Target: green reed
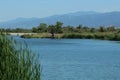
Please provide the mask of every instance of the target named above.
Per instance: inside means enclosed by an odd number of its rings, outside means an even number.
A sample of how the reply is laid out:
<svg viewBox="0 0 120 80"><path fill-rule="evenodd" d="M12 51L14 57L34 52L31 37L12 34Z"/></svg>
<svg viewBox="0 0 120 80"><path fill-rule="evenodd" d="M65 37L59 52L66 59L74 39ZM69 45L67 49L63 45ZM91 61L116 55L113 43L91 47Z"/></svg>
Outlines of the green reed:
<svg viewBox="0 0 120 80"><path fill-rule="evenodd" d="M20 44L19 44L12 38L3 34L0 34L0 80L40 80L41 78L41 72L40 65L37 59L38 59L30 50L27 45L24 45L24 46Z"/></svg>

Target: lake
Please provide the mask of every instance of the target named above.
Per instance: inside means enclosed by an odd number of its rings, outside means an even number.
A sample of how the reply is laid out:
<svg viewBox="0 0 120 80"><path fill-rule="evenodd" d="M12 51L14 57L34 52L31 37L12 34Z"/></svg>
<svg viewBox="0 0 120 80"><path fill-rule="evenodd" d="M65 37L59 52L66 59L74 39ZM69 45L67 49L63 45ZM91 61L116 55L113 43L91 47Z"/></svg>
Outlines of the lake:
<svg viewBox="0 0 120 80"><path fill-rule="evenodd" d="M38 52L40 55L40 62L42 66L42 80L120 80L120 44L114 41L98 40L77 39L24 39L17 37L14 38L18 41L24 41L28 43L33 51L37 54Z"/></svg>

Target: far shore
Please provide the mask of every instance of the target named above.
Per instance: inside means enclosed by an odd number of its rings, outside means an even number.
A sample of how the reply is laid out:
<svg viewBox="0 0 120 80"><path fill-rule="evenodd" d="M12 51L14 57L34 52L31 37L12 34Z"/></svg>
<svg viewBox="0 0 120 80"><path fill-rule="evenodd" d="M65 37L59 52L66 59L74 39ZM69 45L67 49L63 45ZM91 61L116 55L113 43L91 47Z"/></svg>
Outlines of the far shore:
<svg viewBox="0 0 120 80"><path fill-rule="evenodd" d="M85 33L66 33L58 34L54 34L54 38L60 38L58 39L62 38L60 39L65 38L66 38L69 39L67 38L72 39L94 39L109 40L116 41L120 41L120 34L119 33L107 32L101 32L91 33L87 33L83 32ZM51 38L51 34L49 33L7 33L10 35L16 36L20 36L22 38Z"/></svg>
<svg viewBox="0 0 120 80"><path fill-rule="evenodd" d="M27 35L33 35L38 33L7 33L14 36L18 36Z"/></svg>

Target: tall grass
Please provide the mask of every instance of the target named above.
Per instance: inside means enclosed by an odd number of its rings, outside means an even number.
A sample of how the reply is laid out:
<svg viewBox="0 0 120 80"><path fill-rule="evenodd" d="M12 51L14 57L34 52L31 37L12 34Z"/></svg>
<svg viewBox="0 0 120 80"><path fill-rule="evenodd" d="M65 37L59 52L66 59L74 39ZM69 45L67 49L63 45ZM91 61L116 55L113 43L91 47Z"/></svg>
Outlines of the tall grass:
<svg viewBox="0 0 120 80"><path fill-rule="evenodd" d="M95 39L108 40L120 41L120 34L118 33L68 33L66 34L65 34L61 37L64 38L74 38L87 39Z"/></svg>
<svg viewBox="0 0 120 80"><path fill-rule="evenodd" d="M5 35L1 34L0 37L0 80L40 80L41 76L40 77L41 73L40 64L39 64L37 59L30 50L27 45L25 46L19 45L21 44L16 43L14 39Z"/></svg>

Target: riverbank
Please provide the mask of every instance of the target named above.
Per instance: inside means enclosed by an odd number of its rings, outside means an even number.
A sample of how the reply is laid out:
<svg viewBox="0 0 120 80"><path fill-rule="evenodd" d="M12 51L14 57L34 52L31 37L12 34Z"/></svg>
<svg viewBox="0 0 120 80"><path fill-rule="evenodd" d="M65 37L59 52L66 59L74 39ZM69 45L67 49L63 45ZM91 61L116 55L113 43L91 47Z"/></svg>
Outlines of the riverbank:
<svg viewBox="0 0 120 80"><path fill-rule="evenodd" d="M55 34L55 38L63 38L74 39L78 38L76 39L95 39L108 40L120 41L120 33L105 32L99 32L97 33L69 33ZM34 34L27 34L21 35L21 38L51 38L51 34L49 33L36 33Z"/></svg>
<svg viewBox="0 0 120 80"><path fill-rule="evenodd" d="M51 38L51 34L49 33L36 33L34 34L27 34L21 35L21 38ZM57 38L63 38L61 37L65 34L55 34L54 37Z"/></svg>
<svg viewBox="0 0 120 80"><path fill-rule="evenodd" d="M108 33L104 32L106 33L83 33L79 34L81 33L75 33L65 34L61 37L64 38L74 38L87 39L96 39L107 40L111 40L120 41L120 34L116 33Z"/></svg>
<svg viewBox="0 0 120 80"><path fill-rule="evenodd" d="M10 35L17 36L28 35L34 35L38 33L7 33Z"/></svg>

